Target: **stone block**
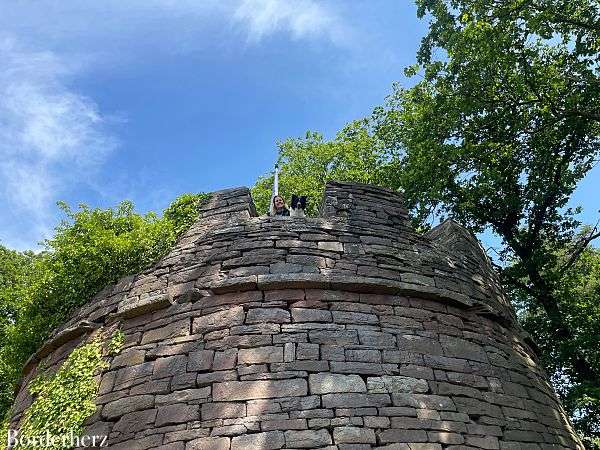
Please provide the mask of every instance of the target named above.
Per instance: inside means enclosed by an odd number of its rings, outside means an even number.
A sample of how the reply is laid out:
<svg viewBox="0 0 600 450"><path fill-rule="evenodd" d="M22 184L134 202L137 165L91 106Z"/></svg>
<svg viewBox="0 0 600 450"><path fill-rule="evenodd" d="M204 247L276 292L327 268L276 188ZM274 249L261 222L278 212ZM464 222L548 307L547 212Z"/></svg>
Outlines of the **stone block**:
<svg viewBox="0 0 600 450"><path fill-rule="evenodd" d="M392 429L382 431L379 435L379 439L381 443L412 443L427 442L428 440L427 433L423 430Z"/></svg>
<svg viewBox="0 0 600 450"><path fill-rule="evenodd" d="M469 446L485 449L493 450L497 450L500 448L498 438L494 436L488 436L484 437L478 436L474 436L466 435L465 438L465 444Z"/></svg>
<svg viewBox="0 0 600 450"><path fill-rule="evenodd" d="M177 375L185 374L188 360L187 356L183 355L170 356L172 357L158 358L154 363L153 378L158 379L172 376Z"/></svg>
<svg viewBox="0 0 600 450"><path fill-rule="evenodd" d="M203 371L210 370L212 365L215 351L211 350L202 350L198 351L189 353L189 359L187 363L187 371Z"/></svg>
<svg viewBox="0 0 600 450"><path fill-rule="evenodd" d="M332 314L330 311L321 309L301 308L291 308L291 312L292 318L294 322L332 322Z"/></svg>
<svg viewBox="0 0 600 450"><path fill-rule="evenodd" d="M424 393L428 391L429 387L427 381L420 379L402 376L383 376L379 377L369 377L367 380L367 388L369 392L378 393Z"/></svg>
<svg viewBox="0 0 600 450"><path fill-rule="evenodd" d="M284 447L285 443L284 433L280 431L270 431L268 432L256 433L233 437L231 443L231 450L245 450L249 449L274 450Z"/></svg>
<svg viewBox="0 0 600 450"><path fill-rule="evenodd" d="M141 343L144 344L166 340L172 338L189 335L190 330L190 319L184 319L167 325L144 332Z"/></svg>
<svg viewBox="0 0 600 450"><path fill-rule="evenodd" d="M113 419L135 411L144 410L154 407L154 395L138 395L136 396L129 396L107 403L102 409L102 417L109 419Z"/></svg>
<svg viewBox="0 0 600 450"><path fill-rule="evenodd" d="M358 344L358 333L354 330L311 330L309 333L309 339L311 343L323 344L340 345L340 346Z"/></svg>
<svg viewBox="0 0 600 450"><path fill-rule="evenodd" d="M213 365L213 370L217 371L222 370L232 369L236 367L237 361L237 355L238 351L234 348L235 349L231 349L223 351L219 351L214 354Z"/></svg>
<svg viewBox="0 0 600 450"><path fill-rule="evenodd" d="M222 371L201 373L197 374L196 382L199 387L209 385L216 382L221 382L233 380L237 380L237 372L234 370L228 370L226 371Z"/></svg>
<svg viewBox="0 0 600 450"><path fill-rule="evenodd" d="M326 242L318 242L318 249L328 251L338 252L341 253L344 251L343 246L343 244L339 242L332 241Z"/></svg>
<svg viewBox="0 0 600 450"><path fill-rule="evenodd" d="M307 395L308 389L306 380L302 379L292 379L288 380L256 381L229 381L221 383L217 383L213 385L213 399L216 401L229 401L259 399L296 396L302 396Z"/></svg>
<svg viewBox="0 0 600 450"><path fill-rule="evenodd" d="M155 423L158 428L165 425L192 422L200 419L200 405L173 404L171 405L163 406L158 408L158 412Z"/></svg>
<svg viewBox="0 0 600 450"><path fill-rule="evenodd" d="M355 362L381 363L382 359L381 351L377 350L358 349L349 349L345 351L345 357L346 361Z"/></svg>
<svg viewBox="0 0 600 450"><path fill-rule="evenodd" d="M157 395L155 399L156 406L159 407L165 405L177 403L192 403L207 399L211 393L210 386L197 389L188 389L176 391L165 395Z"/></svg>
<svg viewBox="0 0 600 450"><path fill-rule="evenodd" d="M263 420L261 423L261 428L263 431L282 430L300 430L307 429L307 423L306 419L302 418L297 418L293 419L267 420Z"/></svg>
<svg viewBox="0 0 600 450"><path fill-rule="evenodd" d="M133 433L148 428L150 424L154 423L157 413L157 409L148 409L150 410L135 411L122 416L113 427L112 432L127 433Z"/></svg>
<svg viewBox="0 0 600 450"><path fill-rule="evenodd" d="M283 347L269 346L264 347L260 347L244 349L240 349L238 352L238 364L251 364L272 363L283 362Z"/></svg>
<svg viewBox="0 0 600 450"><path fill-rule="evenodd" d="M395 406L407 406L416 408L437 410L456 411L456 406L451 398L436 395L420 394L397 393L392 395L393 402Z"/></svg>
<svg viewBox="0 0 600 450"><path fill-rule="evenodd" d="M284 344L284 362L293 362L296 358L296 344L292 342L288 342Z"/></svg>
<svg viewBox="0 0 600 450"><path fill-rule="evenodd" d="M233 418L245 417L246 413L246 403L221 402L215 402L211 403L206 403L201 406L201 414L202 420Z"/></svg>
<svg viewBox="0 0 600 450"><path fill-rule="evenodd" d="M318 430L306 430L300 431L290 430L285 432L285 446L291 448L316 448L326 446L332 444L331 436L328 431L324 429Z"/></svg>
<svg viewBox="0 0 600 450"><path fill-rule="evenodd" d="M110 368L126 367L144 363L145 358L145 351L138 349L126 349L114 357Z"/></svg>
<svg viewBox="0 0 600 450"><path fill-rule="evenodd" d="M391 405L391 400L389 394L376 394L354 393L337 393L333 394L326 394L322 396L323 408L345 408L368 407L379 407Z"/></svg>
<svg viewBox="0 0 600 450"><path fill-rule="evenodd" d="M296 351L296 358L300 360L315 360L319 359L319 344L298 343Z"/></svg>
<svg viewBox="0 0 600 450"><path fill-rule="evenodd" d="M374 314L367 314L358 312L344 311L332 311L333 321L337 323L350 324L356 325L363 324L378 324L378 317Z"/></svg>
<svg viewBox="0 0 600 450"><path fill-rule="evenodd" d="M448 445L459 445L465 442L464 438L461 434L455 433L444 432L434 431L428 431L427 433L429 441L436 442Z"/></svg>
<svg viewBox="0 0 600 450"><path fill-rule="evenodd" d="M309 374L309 385L311 394L315 394L319 395L323 394L340 393L362 393L366 392L366 387L362 378L357 375L348 375L328 373Z"/></svg>
<svg viewBox="0 0 600 450"><path fill-rule="evenodd" d="M376 439L375 432L371 429L366 428L352 427L346 426L348 427L336 427L333 431L333 440L335 444L376 444Z"/></svg>
<svg viewBox="0 0 600 450"><path fill-rule="evenodd" d="M240 306L235 306L226 310L220 311L194 318L192 324L192 333L204 333L223 328L227 328L236 325L241 325L244 321L244 309Z"/></svg>
<svg viewBox="0 0 600 450"><path fill-rule="evenodd" d="M290 313L286 310L278 308L255 308L248 310L246 317L246 324L269 323L287 323L291 322Z"/></svg>
<svg viewBox="0 0 600 450"><path fill-rule="evenodd" d="M186 443L185 450L230 450L230 438L226 437L203 437L191 441Z"/></svg>
<svg viewBox="0 0 600 450"><path fill-rule="evenodd" d="M159 294L159 295L129 298L125 299L119 303L117 310L117 315L126 318L130 318L141 315L164 308L165 308L171 304L171 296L168 294Z"/></svg>

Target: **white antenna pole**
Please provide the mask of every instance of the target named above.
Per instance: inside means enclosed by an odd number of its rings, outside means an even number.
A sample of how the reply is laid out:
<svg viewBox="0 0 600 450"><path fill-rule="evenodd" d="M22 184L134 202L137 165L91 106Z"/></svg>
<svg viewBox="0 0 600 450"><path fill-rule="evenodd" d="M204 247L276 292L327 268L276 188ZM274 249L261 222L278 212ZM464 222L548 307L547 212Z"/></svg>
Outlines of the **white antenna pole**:
<svg viewBox="0 0 600 450"><path fill-rule="evenodd" d="M273 204L273 200L275 196L279 195L279 168L277 163L275 166L274 177L274 179L272 188L272 192L269 211L270 211L271 215L275 215L275 209Z"/></svg>

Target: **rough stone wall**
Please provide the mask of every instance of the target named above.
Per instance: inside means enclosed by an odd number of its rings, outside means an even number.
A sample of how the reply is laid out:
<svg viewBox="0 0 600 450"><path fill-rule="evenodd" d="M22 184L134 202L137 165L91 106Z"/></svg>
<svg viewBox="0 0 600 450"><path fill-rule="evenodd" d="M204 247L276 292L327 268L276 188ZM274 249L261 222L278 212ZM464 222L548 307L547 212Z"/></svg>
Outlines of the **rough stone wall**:
<svg viewBox="0 0 600 450"><path fill-rule="evenodd" d="M377 187L343 183L329 183L318 218L295 219L257 217L247 188L216 192L198 220L168 255L147 271L108 287L73 315L29 361L13 413L13 425L31 401L25 387L41 363L52 369L90 332L101 325L119 325L126 335L126 347L101 377L97 412L88 422L88 434L109 434L110 448L171 450L315 448L344 449L383 448L412 450L471 449L582 449L537 360L534 345L518 324L479 243L455 222L447 221L423 236L412 231L400 194Z"/></svg>

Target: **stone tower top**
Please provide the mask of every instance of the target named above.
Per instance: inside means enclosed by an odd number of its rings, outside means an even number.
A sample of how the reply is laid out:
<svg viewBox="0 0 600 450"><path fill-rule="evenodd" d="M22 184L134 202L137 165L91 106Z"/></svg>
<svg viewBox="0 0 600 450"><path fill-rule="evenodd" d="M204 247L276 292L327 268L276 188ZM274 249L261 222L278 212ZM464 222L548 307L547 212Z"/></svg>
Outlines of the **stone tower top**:
<svg viewBox="0 0 600 450"><path fill-rule="evenodd" d="M380 187L355 183L328 182L318 217L295 218L258 216L249 189L244 186L213 192L208 202L201 207L198 219L180 239L171 251L151 268L133 277L127 277L113 286L109 286L84 306L56 334L75 327L83 318L97 323L112 315L130 315L160 307L183 296L198 297L252 289L269 290L292 288L342 289L351 291L416 296L438 300L448 304L470 309L516 327L514 311L501 289L485 253L474 236L454 221L446 221L424 234L417 233L411 226L401 193Z"/></svg>
<svg viewBox="0 0 600 450"><path fill-rule="evenodd" d="M379 448L414 450L503 449L582 449L540 365L532 342L519 326L486 255L474 236L454 221L448 220L422 235L412 228L400 193L368 185L328 182L318 218L259 217L247 187L216 191L199 212L199 218L164 257L143 273L125 278L97 294L42 346L28 364L12 412L11 427L16 429L32 399L26 386L36 373L56 369L76 345L92 337L97 327L118 328L124 333L124 349L99 376L97 411L86 421L86 434L107 434L111 449L218 450L324 448L341 450Z"/></svg>

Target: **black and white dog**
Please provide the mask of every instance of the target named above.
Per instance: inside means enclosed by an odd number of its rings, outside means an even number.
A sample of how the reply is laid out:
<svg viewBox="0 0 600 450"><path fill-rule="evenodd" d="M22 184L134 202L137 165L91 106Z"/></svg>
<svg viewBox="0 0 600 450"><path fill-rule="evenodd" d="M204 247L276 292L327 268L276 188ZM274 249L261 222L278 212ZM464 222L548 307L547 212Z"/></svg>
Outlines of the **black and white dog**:
<svg viewBox="0 0 600 450"><path fill-rule="evenodd" d="M305 217L306 201L306 196L298 196L294 194L292 195L291 206L290 217Z"/></svg>

